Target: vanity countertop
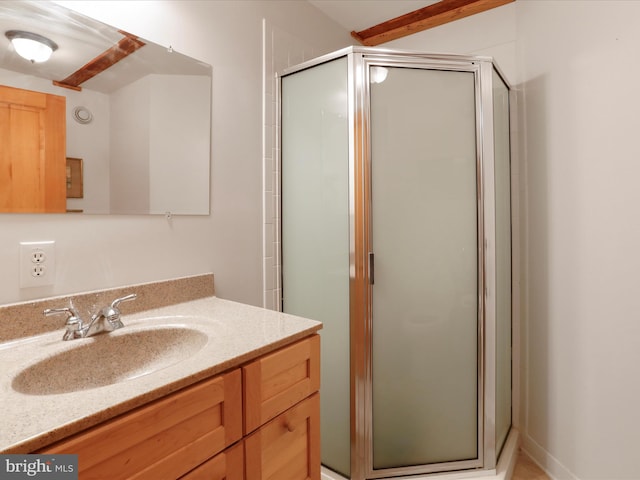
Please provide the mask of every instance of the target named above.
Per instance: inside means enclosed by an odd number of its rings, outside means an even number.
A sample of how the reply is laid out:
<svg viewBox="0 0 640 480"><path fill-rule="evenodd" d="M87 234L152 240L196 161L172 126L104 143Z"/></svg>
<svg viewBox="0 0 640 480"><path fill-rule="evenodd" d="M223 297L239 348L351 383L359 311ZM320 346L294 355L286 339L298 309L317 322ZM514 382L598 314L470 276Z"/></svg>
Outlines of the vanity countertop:
<svg viewBox="0 0 640 480"><path fill-rule="evenodd" d="M178 304L121 316L125 327L112 333L84 339L61 341L64 328L62 320L60 330L16 340L0 343L0 453L31 453L59 440L199 381L243 364L259 356L318 331L322 327L320 322L221 299L212 296ZM63 351L99 341L101 336L127 333L165 324L195 328L208 336L208 342L192 356L152 373L109 385L66 393L39 395L20 393L12 387L12 380L28 366ZM60 375L82 375L83 365L69 365ZM145 348L161 348L150 344Z"/></svg>

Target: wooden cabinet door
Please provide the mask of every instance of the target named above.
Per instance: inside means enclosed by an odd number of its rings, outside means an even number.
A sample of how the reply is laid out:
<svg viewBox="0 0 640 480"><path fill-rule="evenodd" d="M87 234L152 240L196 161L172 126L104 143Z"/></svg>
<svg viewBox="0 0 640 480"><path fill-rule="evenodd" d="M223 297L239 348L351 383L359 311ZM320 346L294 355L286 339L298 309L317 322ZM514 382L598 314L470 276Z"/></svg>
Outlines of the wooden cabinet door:
<svg viewBox="0 0 640 480"><path fill-rule="evenodd" d="M0 212L66 212L66 124L65 117L66 101L65 97L3 86L0 86Z"/></svg>
<svg viewBox="0 0 640 480"><path fill-rule="evenodd" d="M79 454L79 475L82 480L143 480L176 479L190 471L241 438L242 434L241 391L241 371L238 369L187 388L49 447L39 453L68 453Z"/></svg>
<svg viewBox="0 0 640 480"><path fill-rule="evenodd" d="M244 452L243 443L239 442L193 470L184 476L179 480L244 480Z"/></svg>
<svg viewBox="0 0 640 480"><path fill-rule="evenodd" d="M316 393L274 419L246 438L245 443L245 464L246 480L320 480L321 465L320 460L320 413L319 394Z"/></svg>
<svg viewBox="0 0 640 480"><path fill-rule="evenodd" d="M320 336L316 334L291 345L264 356L242 368L245 409L245 434L249 433L313 393L319 390L320 384Z"/></svg>

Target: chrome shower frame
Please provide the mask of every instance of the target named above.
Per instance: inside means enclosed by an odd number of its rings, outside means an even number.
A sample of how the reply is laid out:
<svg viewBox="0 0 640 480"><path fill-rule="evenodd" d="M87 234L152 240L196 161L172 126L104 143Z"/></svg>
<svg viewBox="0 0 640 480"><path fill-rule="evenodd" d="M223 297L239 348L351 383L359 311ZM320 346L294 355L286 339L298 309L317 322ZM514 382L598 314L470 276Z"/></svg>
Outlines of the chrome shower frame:
<svg viewBox="0 0 640 480"><path fill-rule="evenodd" d="M495 418L496 400L496 302L493 293L496 285L494 167L492 74L495 70L509 89L509 83L490 57L430 54L365 47L349 47L284 70L278 78L345 56L348 61L349 169L349 242L351 382L351 480L358 480L464 471L469 473L475 471L486 473L496 469L498 453ZM473 73L475 82L476 150L478 312L477 319L478 339L477 378L478 392L477 457L473 459L416 466L379 469L373 469L372 406L372 310L369 255L371 251L372 233L370 220L371 190L371 151L369 98L370 90L369 71L371 66L417 68L422 69L464 71Z"/></svg>

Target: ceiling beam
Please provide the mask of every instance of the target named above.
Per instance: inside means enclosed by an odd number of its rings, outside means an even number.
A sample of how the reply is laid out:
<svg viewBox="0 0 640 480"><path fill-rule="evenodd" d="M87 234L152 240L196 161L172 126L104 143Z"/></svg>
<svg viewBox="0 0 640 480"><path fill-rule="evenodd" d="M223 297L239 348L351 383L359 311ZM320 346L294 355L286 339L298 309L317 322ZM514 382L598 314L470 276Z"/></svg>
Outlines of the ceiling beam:
<svg viewBox="0 0 640 480"><path fill-rule="evenodd" d="M63 80L52 82L57 86L79 90L81 89L80 85L90 79L109 68L138 49L145 45L145 43L133 35L123 31L119 31L125 36L119 42L93 59Z"/></svg>
<svg viewBox="0 0 640 480"><path fill-rule="evenodd" d="M442 0L436 3L395 18L358 32L352 31L351 35L363 45L368 46L374 46L450 22L513 2L514 0Z"/></svg>

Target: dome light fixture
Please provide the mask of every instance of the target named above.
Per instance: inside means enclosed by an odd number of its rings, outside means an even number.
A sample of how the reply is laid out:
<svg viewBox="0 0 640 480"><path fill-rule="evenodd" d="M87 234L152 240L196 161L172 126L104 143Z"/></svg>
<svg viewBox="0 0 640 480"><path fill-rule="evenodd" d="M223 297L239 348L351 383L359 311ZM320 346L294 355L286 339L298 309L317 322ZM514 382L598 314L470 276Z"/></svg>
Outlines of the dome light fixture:
<svg viewBox="0 0 640 480"><path fill-rule="evenodd" d="M16 30L10 30L4 34L11 42L16 52L22 57L28 60L32 63L38 63L47 61L51 55L58 47L56 43L45 37L31 32Z"/></svg>
<svg viewBox="0 0 640 480"><path fill-rule="evenodd" d="M370 66L370 84L376 84L384 82L386 80L388 73L388 69L384 67L380 66Z"/></svg>

